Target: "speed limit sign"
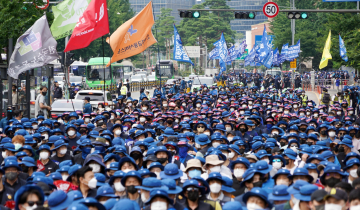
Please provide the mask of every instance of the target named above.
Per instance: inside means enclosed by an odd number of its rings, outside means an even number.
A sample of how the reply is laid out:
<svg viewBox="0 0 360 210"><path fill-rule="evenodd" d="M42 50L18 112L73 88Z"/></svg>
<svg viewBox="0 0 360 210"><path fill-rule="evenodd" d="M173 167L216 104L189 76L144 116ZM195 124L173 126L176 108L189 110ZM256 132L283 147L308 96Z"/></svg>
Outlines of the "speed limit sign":
<svg viewBox="0 0 360 210"><path fill-rule="evenodd" d="M277 4L274 2L267 2L263 7L263 11L264 15L268 17L269 18L273 18L277 16L279 12L279 8Z"/></svg>

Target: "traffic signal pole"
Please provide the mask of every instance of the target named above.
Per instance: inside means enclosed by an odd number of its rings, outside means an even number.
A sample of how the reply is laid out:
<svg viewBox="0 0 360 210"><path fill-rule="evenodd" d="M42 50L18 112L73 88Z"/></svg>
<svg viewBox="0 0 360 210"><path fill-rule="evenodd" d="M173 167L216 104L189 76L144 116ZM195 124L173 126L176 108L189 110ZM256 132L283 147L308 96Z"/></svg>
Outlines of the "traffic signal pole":
<svg viewBox="0 0 360 210"><path fill-rule="evenodd" d="M279 10L279 12L299 12L316 13L320 12L325 13L359 13L359 10L353 9L324 9L320 10L316 9L287 9L285 10ZM260 9L261 10L240 9L178 9L178 11L185 11L183 10L190 11L213 11L234 12L238 11L251 12L264 12Z"/></svg>

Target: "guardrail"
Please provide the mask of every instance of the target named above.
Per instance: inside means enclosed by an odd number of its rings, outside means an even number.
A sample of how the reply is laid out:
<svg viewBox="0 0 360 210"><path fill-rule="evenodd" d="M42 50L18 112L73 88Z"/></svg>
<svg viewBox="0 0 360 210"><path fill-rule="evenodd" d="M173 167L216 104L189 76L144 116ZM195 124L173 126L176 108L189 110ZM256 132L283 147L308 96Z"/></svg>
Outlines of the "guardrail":
<svg viewBox="0 0 360 210"><path fill-rule="evenodd" d="M130 89L127 91L140 91L141 88L148 89L150 89L155 86L160 86L160 81L148 81L144 82L131 82L130 85ZM116 92L117 90L117 85L115 84L111 84L113 85L105 85L105 90L113 92ZM99 86L91 88L89 89L92 90L104 90L104 85L99 85ZM161 83L161 85L163 85L165 84L167 80L162 80Z"/></svg>

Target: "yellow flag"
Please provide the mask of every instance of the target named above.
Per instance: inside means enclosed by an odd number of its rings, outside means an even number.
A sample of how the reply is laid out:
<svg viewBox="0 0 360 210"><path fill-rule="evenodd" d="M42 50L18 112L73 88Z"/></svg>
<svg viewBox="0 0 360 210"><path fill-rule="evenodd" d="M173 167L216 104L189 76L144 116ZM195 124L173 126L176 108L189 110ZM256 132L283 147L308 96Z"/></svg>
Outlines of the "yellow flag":
<svg viewBox="0 0 360 210"><path fill-rule="evenodd" d="M110 62L106 65L108 66L112 63L122 59L136 55L142 52L152 45L157 42L152 33L151 29L154 23L154 20L151 0L144 9L135 16L123 24L106 40L110 45L114 53L114 54Z"/></svg>
<svg viewBox="0 0 360 210"><path fill-rule="evenodd" d="M332 57L330 53L331 41L331 31L330 29L328 37L325 44L323 52L321 61L320 62L319 69L321 69L327 66L328 64L328 60L331 59L332 59Z"/></svg>

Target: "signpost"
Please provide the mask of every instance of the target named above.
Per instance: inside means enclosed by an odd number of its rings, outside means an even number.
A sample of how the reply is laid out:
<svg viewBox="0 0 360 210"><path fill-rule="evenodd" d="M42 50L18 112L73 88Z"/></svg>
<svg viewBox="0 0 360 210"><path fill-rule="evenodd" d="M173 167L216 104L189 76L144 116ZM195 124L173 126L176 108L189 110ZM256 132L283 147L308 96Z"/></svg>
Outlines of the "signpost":
<svg viewBox="0 0 360 210"><path fill-rule="evenodd" d="M200 46L184 46L185 53L186 52L187 52L189 57L192 58L200 58Z"/></svg>
<svg viewBox="0 0 360 210"><path fill-rule="evenodd" d="M270 18L274 18L278 15L279 11L279 9L278 5L274 2L267 2L263 7L263 12L266 17Z"/></svg>
<svg viewBox="0 0 360 210"><path fill-rule="evenodd" d="M44 4L45 5L36 5L35 4L36 8L40 8L40 9L44 10L48 8L50 2L48 1L50 0L43 0Z"/></svg>
<svg viewBox="0 0 360 210"><path fill-rule="evenodd" d="M296 62L297 61L295 58L294 60L290 62L290 68L296 70L297 67Z"/></svg>

